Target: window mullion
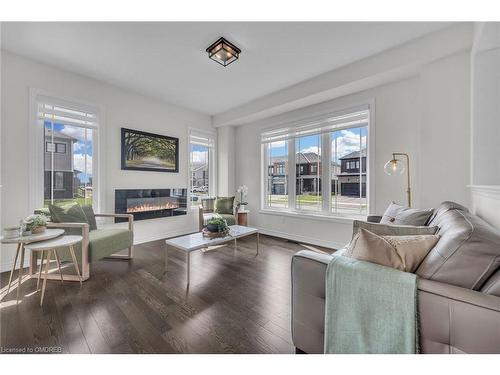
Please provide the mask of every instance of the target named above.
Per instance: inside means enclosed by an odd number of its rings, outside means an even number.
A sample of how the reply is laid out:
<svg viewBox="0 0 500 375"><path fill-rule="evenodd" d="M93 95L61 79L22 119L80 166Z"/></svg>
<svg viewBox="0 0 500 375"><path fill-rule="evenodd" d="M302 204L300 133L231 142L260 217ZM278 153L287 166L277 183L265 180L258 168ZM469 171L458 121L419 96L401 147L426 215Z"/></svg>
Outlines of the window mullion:
<svg viewBox="0 0 500 375"><path fill-rule="evenodd" d="M322 213L329 213L331 204L331 150L330 133L322 133L321 136L322 147L321 158L321 179L322 201Z"/></svg>
<svg viewBox="0 0 500 375"><path fill-rule="evenodd" d="M288 188L288 208L292 210L296 210L296 161L295 138L291 137L287 140L288 144L288 182L287 180Z"/></svg>

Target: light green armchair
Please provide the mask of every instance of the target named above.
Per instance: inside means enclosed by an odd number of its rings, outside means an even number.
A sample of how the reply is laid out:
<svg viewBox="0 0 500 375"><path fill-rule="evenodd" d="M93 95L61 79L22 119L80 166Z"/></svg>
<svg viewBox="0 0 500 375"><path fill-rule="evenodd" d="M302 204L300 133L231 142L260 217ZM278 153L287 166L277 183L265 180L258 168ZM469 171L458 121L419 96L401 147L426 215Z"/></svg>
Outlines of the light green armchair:
<svg viewBox="0 0 500 375"><path fill-rule="evenodd" d="M109 217L114 218L119 217L128 219L128 228L108 228L98 229L94 218L87 220L90 222L53 222L48 208L34 210L36 214L43 214L49 217L51 221L48 222L47 227L64 229L66 234L77 234L82 236L82 244L78 246L76 254L78 261L81 265L81 273L83 281L89 279L90 275L90 263L105 258L128 260L133 258L133 215L127 214L92 214L95 217ZM35 253L30 260L30 273L34 272L37 259ZM123 249L128 249L128 254L115 254ZM65 279L73 281L73 275L65 275ZM61 258L66 261L66 257L62 254ZM75 277L74 281L78 281Z"/></svg>
<svg viewBox="0 0 500 375"><path fill-rule="evenodd" d="M228 197L206 198L202 199L202 203L199 209L199 230L201 231L206 224L208 220L214 217L221 217L226 220L228 225L235 225L237 222L234 205L234 196L232 197Z"/></svg>

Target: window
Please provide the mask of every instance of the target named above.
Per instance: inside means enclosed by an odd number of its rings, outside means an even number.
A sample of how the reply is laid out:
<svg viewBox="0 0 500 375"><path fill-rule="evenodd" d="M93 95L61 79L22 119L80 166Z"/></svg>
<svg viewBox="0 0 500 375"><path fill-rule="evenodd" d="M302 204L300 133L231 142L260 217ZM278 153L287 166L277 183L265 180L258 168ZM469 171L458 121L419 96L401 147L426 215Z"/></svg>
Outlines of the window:
<svg viewBox="0 0 500 375"><path fill-rule="evenodd" d="M281 141L277 142L270 142L265 144L265 152L267 156L268 166L266 169L268 174L265 177L265 198L267 207L286 208L288 207L288 154L288 145L286 141Z"/></svg>
<svg viewBox="0 0 500 375"><path fill-rule="evenodd" d="M58 153L60 153L65 154L66 152L66 144L64 143L56 143L56 148L55 152Z"/></svg>
<svg viewBox="0 0 500 375"><path fill-rule="evenodd" d="M321 184L321 177L318 172L321 161L321 134L309 135L295 138L295 163L301 167L296 176L296 190L295 194L296 202L295 206L299 210L305 210L320 211L322 207Z"/></svg>
<svg viewBox="0 0 500 375"><path fill-rule="evenodd" d="M367 214L367 191L366 187L367 177L367 134L368 136L367 125L360 126L349 127L349 128L336 131L330 133L331 143L331 164L338 167L332 169L331 179L332 195L330 209L332 213L337 214L351 215L360 214Z"/></svg>
<svg viewBox="0 0 500 375"><path fill-rule="evenodd" d="M37 126L43 128L43 141L45 145L45 151L43 157L43 199L46 206L51 203L76 201L81 204L94 204L96 180L95 176L96 156L95 149L98 124L97 112L76 104L57 99L44 96L37 96L36 100L37 116Z"/></svg>
<svg viewBox="0 0 500 375"><path fill-rule="evenodd" d="M287 211L297 213L331 216L344 216L353 217L368 214L367 185L369 108L365 106L360 109L310 118L287 126L266 131L261 134L264 177L262 185L264 189L263 194L262 208L266 210ZM290 175L281 173L279 165L283 165L286 171L295 171ZM296 164L290 170L287 163Z"/></svg>
<svg viewBox="0 0 500 375"><path fill-rule="evenodd" d="M60 171L56 172L55 173L55 189L63 189L64 183L64 172L58 172Z"/></svg>
<svg viewBox="0 0 500 375"><path fill-rule="evenodd" d="M55 152L55 144L52 142L46 142L46 152Z"/></svg>
<svg viewBox="0 0 500 375"><path fill-rule="evenodd" d="M203 198L215 195L215 134L192 130L190 132L189 158L190 164L190 179L189 183L190 189L190 200L192 208L199 207Z"/></svg>

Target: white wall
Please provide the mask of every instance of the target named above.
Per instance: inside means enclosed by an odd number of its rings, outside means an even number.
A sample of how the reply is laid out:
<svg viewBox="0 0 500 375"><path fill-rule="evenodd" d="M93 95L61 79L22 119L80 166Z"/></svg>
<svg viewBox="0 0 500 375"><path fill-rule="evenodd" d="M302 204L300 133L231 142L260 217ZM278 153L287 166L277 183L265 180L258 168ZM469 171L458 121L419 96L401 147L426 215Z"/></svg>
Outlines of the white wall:
<svg viewBox="0 0 500 375"><path fill-rule="evenodd" d="M373 204L369 211L381 214L392 199L405 204L405 178L384 175L383 168L392 151L408 152L412 160L413 202L414 207L435 207L443 200L451 200L468 205L469 199L467 188L469 174L469 53L462 52L423 66L420 73L416 76L330 101L332 108L345 107L375 99L375 131L374 170L371 175L375 180L375 191ZM298 218L260 213L260 130L274 119L239 126L236 131L236 185L246 184L249 188L250 225L257 226L267 233L325 246L340 247L349 241L352 227L351 220L337 219L331 221L306 218ZM313 107L299 110L294 113L315 112Z"/></svg>
<svg viewBox="0 0 500 375"><path fill-rule="evenodd" d="M475 28L475 34L471 57L471 131L472 135L471 150L471 199L473 212L500 230L500 94L500 23L476 23Z"/></svg>
<svg viewBox="0 0 500 375"><path fill-rule="evenodd" d="M104 133L105 144L103 157L105 176L103 183L105 190L105 212L114 212L114 189L123 188L186 188L188 183L188 147L187 143L188 127L213 130L209 116L171 105L79 75L27 59L6 51L2 51L2 141L1 146L3 183L1 221L3 226L14 225L22 218L30 213L28 207L29 177L28 163L29 115L29 88L42 89L61 96L76 98L101 106L104 110ZM139 171L122 171L120 165L120 127L128 127L180 138L180 169L178 173L143 172ZM135 242L142 242L197 230L197 216L191 215L152 220L138 221L135 226ZM1 270L5 269L13 259L12 248L7 247L1 251Z"/></svg>
<svg viewBox="0 0 500 375"><path fill-rule="evenodd" d="M231 196L235 194L235 148L234 144L235 134L235 129L231 126L225 126L217 128L217 148L218 156L217 160L218 164L217 168L218 172L218 179L217 190L219 196Z"/></svg>

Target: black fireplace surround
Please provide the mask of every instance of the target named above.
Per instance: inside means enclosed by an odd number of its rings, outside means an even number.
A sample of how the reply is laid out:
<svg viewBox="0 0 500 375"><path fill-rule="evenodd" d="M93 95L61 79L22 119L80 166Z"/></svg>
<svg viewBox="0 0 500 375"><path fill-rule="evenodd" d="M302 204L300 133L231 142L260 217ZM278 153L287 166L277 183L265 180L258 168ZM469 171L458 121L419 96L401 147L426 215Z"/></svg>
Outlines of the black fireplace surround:
<svg viewBox="0 0 500 375"><path fill-rule="evenodd" d="M187 215L187 189L117 189L115 192L115 213L122 213L133 214L135 220L143 220L183 215ZM115 222L120 222L127 221L127 218L115 218Z"/></svg>

